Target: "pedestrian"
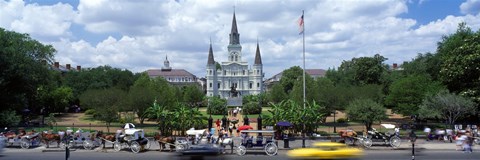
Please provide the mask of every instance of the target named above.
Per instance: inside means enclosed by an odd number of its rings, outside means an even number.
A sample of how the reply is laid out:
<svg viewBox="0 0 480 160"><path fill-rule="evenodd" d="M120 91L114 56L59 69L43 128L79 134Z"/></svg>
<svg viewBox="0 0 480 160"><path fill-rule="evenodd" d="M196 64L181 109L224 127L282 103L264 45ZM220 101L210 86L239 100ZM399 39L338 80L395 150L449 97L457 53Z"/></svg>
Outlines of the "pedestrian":
<svg viewBox="0 0 480 160"><path fill-rule="evenodd" d="M431 129L429 127L425 127L424 130L424 131L426 135L426 139L428 142L431 137Z"/></svg>
<svg viewBox="0 0 480 160"><path fill-rule="evenodd" d="M456 142L456 150L458 151L463 150L462 145L464 142L464 138L465 138L463 134L459 132L457 135Z"/></svg>
<svg viewBox="0 0 480 160"><path fill-rule="evenodd" d="M232 134L233 128L233 124L230 124L229 127L229 135L232 136L234 136Z"/></svg>
<svg viewBox="0 0 480 160"><path fill-rule="evenodd" d="M217 119L216 122L216 127L218 130L220 126L220 122L221 123L219 119Z"/></svg>
<svg viewBox="0 0 480 160"><path fill-rule="evenodd" d="M472 153L473 151L472 149L473 139L472 135L470 131L466 131L465 137L466 136L464 144L464 152L467 153Z"/></svg>

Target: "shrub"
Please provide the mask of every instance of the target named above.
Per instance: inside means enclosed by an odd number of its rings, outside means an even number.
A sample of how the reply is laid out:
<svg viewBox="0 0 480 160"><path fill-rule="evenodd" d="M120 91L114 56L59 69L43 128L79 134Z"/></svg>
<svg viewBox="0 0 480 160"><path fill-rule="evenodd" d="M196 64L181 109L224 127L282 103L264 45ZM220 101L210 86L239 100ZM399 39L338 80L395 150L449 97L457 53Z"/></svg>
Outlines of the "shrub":
<svg viewBox="0 0 480 160"><path fill-rule="evenodd" d="M93 109L88 109L85 111L85 115L92 115L92 116L97 112Z"/></svg>
<svg viewBox="0 0 480 160"><path fill-rule="evenodd" d="M207 109L207 114L219 115L223 115L227 114L226 101L227 100L216 97L210 97L209 102L210 103Z"/></svg>
<svg viewBox="0 0 480 160"><path fill-rule="evenodd" d="M348 121L344 118L340 118L335 121L338 123L345 123Z"/></svg>
<svg viewBox="0 0 480 160"><path fill-rule="evenodd" d="M246 114L260 114L262 110L262 108L258 103L252 102L247 103L249 104L245 104L242 108L242 112Z"/></svg>

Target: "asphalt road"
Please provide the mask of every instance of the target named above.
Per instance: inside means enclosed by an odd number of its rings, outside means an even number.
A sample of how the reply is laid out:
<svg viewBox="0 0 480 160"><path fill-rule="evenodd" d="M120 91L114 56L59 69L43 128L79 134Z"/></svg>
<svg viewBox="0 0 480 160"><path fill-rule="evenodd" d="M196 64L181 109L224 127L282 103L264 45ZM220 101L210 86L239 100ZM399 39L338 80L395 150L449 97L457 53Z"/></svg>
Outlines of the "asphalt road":
<svg viewBox="0 0 480 160"><path fill-rule="evenodd" d="M268 156L261 152L249 153L243 156L232 155L231 154L213 157L193 157L179 156L172 152L165 152L151 151L135 154L128 151L112 152L105 152L85 151L80 150L71 152L69 160L129 160L170 159L174 160L177 159L203 159L243 159L247 160L258 159L262 159L285 160L289 159L286 155L286 150L281 150L277 156ZM0 154L0 160L61 160L65 159L65 152L31 152L19 149L19 151L12 150L6 151ZM454 160L479 159L480 155L480 152L468 153L463 153L459 151L441 150L424 150L416 153L415 159L422 160ZM360 158L366 160L408 160L412 159L411 155L411 151L405 150L379 150L375 151L367 150L364 157Z"/></svg>

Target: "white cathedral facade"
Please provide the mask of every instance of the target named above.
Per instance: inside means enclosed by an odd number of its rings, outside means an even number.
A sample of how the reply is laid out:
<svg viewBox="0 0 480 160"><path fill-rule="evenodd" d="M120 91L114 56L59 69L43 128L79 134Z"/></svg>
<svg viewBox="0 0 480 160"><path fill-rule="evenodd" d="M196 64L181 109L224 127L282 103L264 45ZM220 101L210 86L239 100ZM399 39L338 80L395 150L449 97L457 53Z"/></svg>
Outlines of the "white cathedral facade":
<svg viewBox="0 0 480 160"><path fill-rule="evenodd" d="M238 32L235 14L235 11L233 14L232 26L230 35L230 41L228 47L228 61L220 63L221 68L217 68L213 53L212 46L210 43L206 73L206 88L207 96L218 96L222 98L235 97L242 97L246 95L254 95L259 94L264 90L263 81L264 74L258 41L256 50L254 64L250 69L247 62L242 60L242 47L240 43L240 35ZM237 93L232 92L233 90Z"/></svg>

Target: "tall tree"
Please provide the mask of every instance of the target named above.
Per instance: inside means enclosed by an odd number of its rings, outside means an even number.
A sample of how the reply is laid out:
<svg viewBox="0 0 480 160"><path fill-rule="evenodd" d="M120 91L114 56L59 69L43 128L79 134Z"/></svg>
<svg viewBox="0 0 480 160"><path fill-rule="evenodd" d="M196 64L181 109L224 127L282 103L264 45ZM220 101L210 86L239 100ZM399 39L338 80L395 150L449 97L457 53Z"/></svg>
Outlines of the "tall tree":
<svg viewBox="0 0 480 160"><path fill-rule="evenodd" d="M35 101L37 88L43 85L47 85L55 81L51 76L52 72L49 68L47 64L52 62L55 50L51 45L44 45L33 39L27 34L22 34L10 31L0 28L0 92L0 111L11 109L21 110L21 108L28 106L32 111L39 107Z"/></svg>
<svg viewBox="0 0 480 160"><path fill-rule="evenodd" d="M424 74L420 74L418 75L411 75L396 81L390 86L390 94L386 98L386 104L392 107L394 112L400 113L404 115L414 115L418 114L418 110L423 100L426 96L430 94L435 93L443 89L443 87L440 82L436 82L431 80L428 75Z"/></svg>
<svg viewBox="0 0 480 160"><path fill-rule="evenodd" d="M350 61L343 61L341 65L337 71L333 70L329 70L327 73L327 77L331 77L333 81L337 84L348 83L346 84L353 85L376 84L381 84L385 81L384 76L386 71L388 67L382 63L388 59L378 54L377 54L372 57L366 57L354 58Z"/></svg>
<svg viewBox="0 0 480 160"><path fill-rule="evenodd" d="M301 80L303 73L303 69L298 66L295 66L283 71L282 76L280 80L280 84L282 85L284 92L284 93L289 94L292 90L296 81L299 80Z"/></svg>
<svg viewBox="0 0 480 160"><path fill-rule="evenodd" d="M437 51L440 55L443 61L442 67L440 73L440 77L443 83L446 84L449 90L455 93L459 93L467 95L478 102L480 102L480 49L480 31L474 32L464 23L460 23L456 33L443 37L442 41L439 43Z"/></svg>

